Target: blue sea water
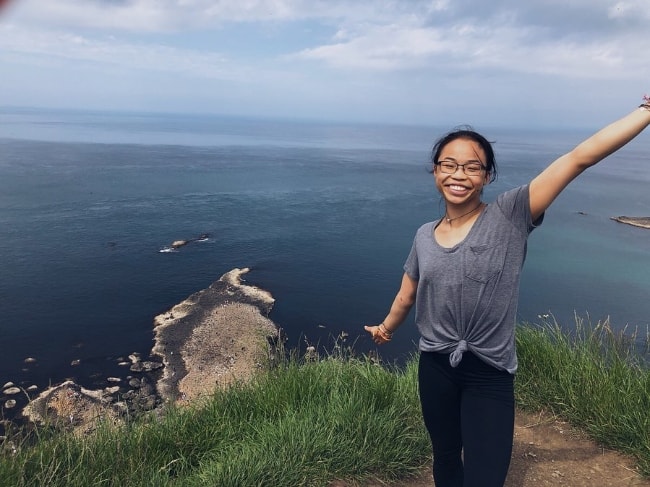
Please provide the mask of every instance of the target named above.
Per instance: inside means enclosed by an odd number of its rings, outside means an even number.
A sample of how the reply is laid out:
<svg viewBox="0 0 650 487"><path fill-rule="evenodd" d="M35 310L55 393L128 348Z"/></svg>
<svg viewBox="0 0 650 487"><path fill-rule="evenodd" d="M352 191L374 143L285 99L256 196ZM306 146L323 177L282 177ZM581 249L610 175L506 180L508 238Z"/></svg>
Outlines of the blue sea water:
<svg viewBox="0 0 650 487"><path fill-rule="evenodd" d="M277 300L270 317L288 333L290 346L318 343L326 348L344 330L360 352L373 349L361 326L383 319L399 285L403 264L418 226L439 216L444 209L426 166L433 139L449 128L364 125L193 116L5 109L0 112L0 362L0 384L8 381L42 388L70 377L87 384L101 383L109 373L120 374L115 359L133 352L147 353L151 350L153 318L235 267L251 267L247 282L269 290ZM611 215L650 216L650 133L642 136L573 183L548 211L543 226L532 234L523 275L519 313L521 321L539 322L542 315L553 314L563 326L573 327L575 313L594 322L610 317L613 327L646 330L650 320L650 231L611 221ZM499 192L527 182L549 162L581 140L588 132L539 132L523 130L483 129L495 145L501 176L485 191L488 202ZM386 360L401 360L414 352L417 335L410 317L391 344L379 350ZM203 235L211 236L170 253L159 252L173 241ZM37 358L35 364L24 364L26 357Z"/></svg>

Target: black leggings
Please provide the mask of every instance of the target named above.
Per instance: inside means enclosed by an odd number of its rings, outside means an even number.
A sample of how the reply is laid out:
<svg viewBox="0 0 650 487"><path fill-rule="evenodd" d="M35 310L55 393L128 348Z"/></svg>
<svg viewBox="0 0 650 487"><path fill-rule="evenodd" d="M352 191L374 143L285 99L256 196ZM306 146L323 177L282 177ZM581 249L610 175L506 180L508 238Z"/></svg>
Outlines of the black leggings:
<svg viewBox="0 0 650 487"><path fill-rule="evenodd" d="M512 449L514 426L514 376L505 371L501 371L483 362L470 352L465 352L459 366L453 369L449 363L449 354L422 352L420 356L418 377L423 418L431 439L433 452L433 475L436 487L502 487L508 471Z"/></svg>

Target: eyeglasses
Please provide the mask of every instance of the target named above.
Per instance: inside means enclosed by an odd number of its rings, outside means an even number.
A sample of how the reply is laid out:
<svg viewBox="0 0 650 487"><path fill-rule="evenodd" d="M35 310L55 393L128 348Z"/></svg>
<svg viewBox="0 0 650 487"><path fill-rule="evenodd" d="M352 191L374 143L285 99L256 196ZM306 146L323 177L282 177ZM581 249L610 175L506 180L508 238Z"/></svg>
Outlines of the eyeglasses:
<svg viewBox="0 0 650 487"><path fill-rule="evenodd" d="M436 162L436 164L440 167L441 172L449 174L454 174L460 166L466 175L471 176L475 175L479 175L483 170L487 170L487 167L479 163L472 163L458 164L457 162L446 160Z"/></svg>

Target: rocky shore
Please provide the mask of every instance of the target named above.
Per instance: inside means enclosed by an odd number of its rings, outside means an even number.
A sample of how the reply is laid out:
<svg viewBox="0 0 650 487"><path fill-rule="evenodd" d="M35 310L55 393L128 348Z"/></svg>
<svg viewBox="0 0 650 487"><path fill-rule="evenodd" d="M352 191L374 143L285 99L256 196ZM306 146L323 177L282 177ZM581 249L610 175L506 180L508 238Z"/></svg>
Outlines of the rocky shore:
<svg viewBox="0 0 650 487"><path fill-rule="evenodd" d="M195 400L235 381L247 381L256 369L273 357L280 331L268 317L275 300L267 291L242 283L242 277L249 269L232 269L207 288L194 294L153 319L154 345L147 360L134 353L119 363L130 371L126 377L106 377L107 386L101 389L87 389L70 380L49 388L32 399L30 391L25 391L11 383L4 384L0 390L3 396L10 397L15 394L28 394L31 399L21 412L26 421L36 424L46 422L83 434L93 431L100 421L120 422L124 417L159 408L164 404ZM15 400L8 399L0 406L7 410L16 406Z"/></svg>

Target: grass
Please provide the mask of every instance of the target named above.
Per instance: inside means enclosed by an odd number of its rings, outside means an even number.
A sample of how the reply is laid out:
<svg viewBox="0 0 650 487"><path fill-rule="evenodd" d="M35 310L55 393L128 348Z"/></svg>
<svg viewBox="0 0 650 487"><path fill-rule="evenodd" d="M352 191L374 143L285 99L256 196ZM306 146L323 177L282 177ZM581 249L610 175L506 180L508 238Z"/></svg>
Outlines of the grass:
<svg viewBox="0 0 650 487"><path fill-rule="evenodd" d="M643 359L647 349L648 341L645 337L645 352L639 349L636 333L614 332L607 321L593 326L576 316L576 330L570 334L562 330L554 320L545 322L541 325L523 327L518 330L517 341L520 362L517 377L517 400L520 407L532 410L548 410L566 419L603 445L634 456L643 475L650 476L650 371Z"/></svg>
<svg viewBox="0 0 650 487"><path fill-rule="evenodd" d="M151 414L133 420L125 426L104 425L95 434L81 438L39 427L34 441L19 435L0 443L0 485L25 486L248 486L326 486L336 479L393 481L415 473L429 460L430 445L421 420L417 395L417 362L415 357L401 369L378 365L372 360L338 352L319 360L302 361L294 356L260 374L252 383L235 385L225 391L218 391L209 400L183 408L168 408L162 416ZM576 333L568 335L555 323L523 326L518 330L520 367L515 386L519 407L534 410L546 409L571 421L603 444L636 456L641 472L650 477L650 374L633 351L633 341L622 334L614 334L606 323L587 328L579 319Z"/></svg>
<svg viewBox="0 0 650 487"><path fill-rule="evenodd" d="M42 437L34 446L20 446L16 453L5 452L0 461L0 485L25 486L86 486L90 485L151 486L279 486L326 485L338 478L368 479L380 471L384 479L395 479L416 471L428 458L429 444L420 418L414 362L401 371L378 366L369 360L338 357L304 363L292 359L261 375L250 384L240 384L216 393L210 400L192 407L169 409L160 420L151 414L121 428L107 425L94 435L79 439L66 435Z"/></svg>

